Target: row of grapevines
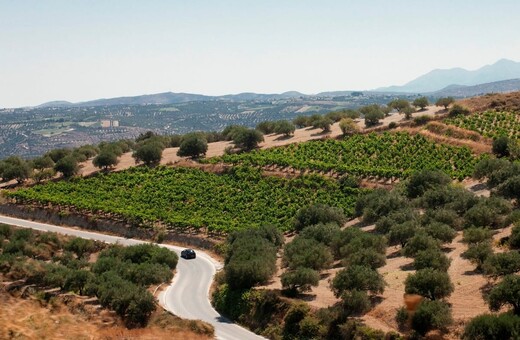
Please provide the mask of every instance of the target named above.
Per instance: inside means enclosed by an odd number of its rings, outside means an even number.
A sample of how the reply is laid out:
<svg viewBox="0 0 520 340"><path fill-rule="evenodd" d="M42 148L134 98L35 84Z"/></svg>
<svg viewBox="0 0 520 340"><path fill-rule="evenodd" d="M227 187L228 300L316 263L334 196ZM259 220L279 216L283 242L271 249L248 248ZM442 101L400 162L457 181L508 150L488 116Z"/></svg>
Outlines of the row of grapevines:
<svg viewBox="0 0 520 340"><path fill-rule="evenodd" d="M273 165L295 168L301 170L330 171L353 174L361 176L377 176L387 178L393 177L402 178L417 170L428 169L437 169L445 172L454 178L461 179L471 175L475 165L480 158L473 155L470 149L466 147L459 147L436 143L420 135L412 135L407 132L377 134L355 135L343 140L336 140L312 141L280 147L260 150L248 153L226 155L208 160L208 162L222 162L263 167Z"/></svg>
<svg viewBox="0 0 520 340"><path fill-rule="evenodd" d="M342 208L347 215L352 214L355 201L360 190L348 188L341 190L337 181L315 175L289 179L262 176L258 169L237 167L224 174L209 173L197 169L160 167L153 169L138 167L121 172L96 176L86 179L52 182L16 191L8 194L18 200L28 202L50 203L62 206L73 206L82 210L114 214L140 225L148 225L155 222L161 222L171 227L182 228L207 228L211 231L228 232L232 230L265 224L274 224L285 230L290 229L292 218L301 207L316 202L322 203Z"/></svg>
<svg viewBox="0 0 520 340"><path fill-rule="evenodd" d="M520 114L511 112L505 112L485 111L487 112L478 113L466 116L459 116L445 120L446 123L477 132L486 137L493 138L503 136L507 136L515 138L520 138Z"/></svg>

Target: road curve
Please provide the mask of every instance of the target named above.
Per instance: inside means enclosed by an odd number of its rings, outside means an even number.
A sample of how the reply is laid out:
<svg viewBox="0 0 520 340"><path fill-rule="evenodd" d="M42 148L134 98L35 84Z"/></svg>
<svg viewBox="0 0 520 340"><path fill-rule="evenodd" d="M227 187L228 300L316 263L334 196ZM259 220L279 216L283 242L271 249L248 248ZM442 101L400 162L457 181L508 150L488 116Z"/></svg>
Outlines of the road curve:
<svg viewBox="0 0 520 340"><path fill-rule="evenodd" d="M209 301L209 290L215 272L223 266L203 251L197 250L197 259L186 260L179 258L176 275L169 286L159 294L159 302L165 309L182 318L189 319L198 319L209 323L214 326L217 339L234 340L265 339L250 331L233 323L214 310ZM31 221L0 215L0 223L43 231L46 231L109 243L117 243L126 246L147 243L151 243L146 241L131 239L89 231L64 227ZM158 245L174 251L179 255L182 247L163 244Z"/></svg>

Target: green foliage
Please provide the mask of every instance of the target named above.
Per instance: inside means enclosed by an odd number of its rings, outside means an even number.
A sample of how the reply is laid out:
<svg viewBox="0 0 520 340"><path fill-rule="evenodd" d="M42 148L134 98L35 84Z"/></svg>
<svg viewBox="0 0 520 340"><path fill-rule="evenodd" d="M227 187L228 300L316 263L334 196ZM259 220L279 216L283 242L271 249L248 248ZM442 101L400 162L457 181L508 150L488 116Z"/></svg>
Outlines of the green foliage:
<svg viewBox="0 0 520 340"><path fill-rule="evenodd" d="M295 130L295 126L292 122L285 120L281 120L276 122L274 127L273 132L277 134L281 134L285 136L289 136L293 134Z"/></svg>
<svg viewBox="0 0 520 340"><path fill-rule="evenodd" d="M509 244L511 248L518 249L520 248L520 221L518 221L512 229L511 235L509 239Z"/></svg>
<svg viewBox="0 0 520 340"><path fill-rule="evenodd" d="M55 163L54 167L54 171L62 173L63 177L65 178L69 178L75 175L76 175L79 170L79 166L76 158L75 158L71 155L69 155L62 158L61 158Z"/></svg>
<svg viewBox="0 0 520 340"><path fill-rule="evenodd" d="M371 127L376 125L379 124L379 120L383 119L385 116L385 114L379 105L375 104L373 105L365 106L359 109L360 113L364 116L365 122L365 126L367 127Z"/></svg>
<svg viewBox="0 0 520 340"><path fill-rule="evenodd" d="M454 98L452 97L444 97L438 99L435 104L437 106L443 106L446 111L448 107L448 106L455 102Z"/></svg>
<svg viewBox="0 0 520 340"><path fill-rule="evenodd" d="M311 286L317 286L319 282L319 273L315 270L308 268L301 267L294 270L283 273L281 277L282 288L288 291L289 295L293 296L298 292L303 292L310 291Z"/></svg>
<svg viewBox="0 0 520 340"><path fill-rule="evenodd" d="M388 234L393 226L401 224L408 222L412 225L417 225L419 218L418 212L410 207L403 207L403 208L389 212L389 214L380 218L376 223L375 227L375 231L380 234Z"/></svg>
<svg viewBox="0 0 520 340"><path fill-rule="evenodd" d="M465 221L465 225L469 227L471 226L480 227L490 227L494 229L504 227L504 222L506 221L507 215L511 213L512 209L511 203L504 199L497 197L491 197L486 199L482 199L464 214Z"/></svg>
<svg viewBox="0 0 520 340"><path fill-rule="evenodd" d="M383 293L384 291L385 283L383 278L377 271L365 266L358 266L354 265L339 271L331 282L332 289L336 297L340 297L345 291L350 291L354 290L363 291L368 291L374 294Z"/></svg>
<svg viewBox="0 0 520 340"><path fill-rule="evenodd" d="M520 122L518 119L518 114L515 112L491 111L480 112L469 115L459 115L445 120L446 123L477 132L485 137L497 139L506 136L517 140L520 136ZM502 144L501 148L496 150L499 151L506 151L506 145ZM506 156L503 152L498 153Z"/></svg>
<svg viewBox="0 0 520 340"><path fill-rule="evenodd" d="M503 307L508 305L512 307L515 315L520 315L520 276L514 275L506 275L500 283L495 286L490 292L488 296L488 301L491 311L498 311Z"/></svg>
<svg viewBox="0 0 520 340"><path fill-rule="evenodd" d="M426 234L443 243L451 243L456 236L456 232L453 228L446 224L439 222L432 222L424 227Z"/></svg>
<svg viewBox="0 0 520 340"><path fill-rule="evenodd" d="M336 257L341 258L347 258L354 256L358 253L368 249L371 249L380 254L385 254L387 245L384 237L377 235L373 235L362 231L354 227L346 228L336 235L331 244L331 247Z"/></svg>
<svg viewBox="0 0 520 340"><path fill-rule="evenodd" d="M226 281L232 289L246 289L250 288L256 284L265 282L276 272L276 251L277 249L273 243L262 235L258 233L251 233L247 231L242 231L235 234L231 241L226 259L225 272Z"/></svg>
<svg viewBox="0 0 520 340"><path fill-rule="evenodd" d="M428 101L427 97L418 97L420 98L416 98L412 103L413 106L418 107L422 110L423 110L429 105L429 101Z"/></svg>
<svg viewBox="0 0 520 340"><path fill-rule="evenodd" d="M444 330L452 324L453 320L450 307L445 302L439 301L422 301L412 317L412 328L420 334L424 336L429 331L433 329L439 329Z"/></svg>
<svg viewBox="0 0 520 340"><path fill-rule="evenodd" d="M319 270L327 268L331 265L333 258L329 248L325 245L313 239L309 239L298 236L292 241L284 246L283 264L291 269L296 269L301 267L310 268L315 270Z"/></svg>
<svg viewBox="0 0 520 340"><path fill-rule="evenodd" d="M359 198L356 204L356 216L363 216L364 221L368 223L376 222L381 218L387 216L391 213L407 206L408 202L406 198L396 191L389 191L382 189L377 189Z"/></svg>
<svg viewBox="0 0 520 340"><path fill-rule="evenodd" d="M487 258L493 254L493 251L490 242L483 242L479 243L470 244L465 252L461 254L461 257L468 260L477 266L476 270L481 270L483 264Z"/></svg>
<svg viewBox="0 0 520 340"><path fill-rule="evenodd" d="M341 230L337 223L332 222L327 224L321 223L306 227L299 233L300 237L309 239L313 239L328 246L330 246L335 238L337 238Z"/></svg>
<svg viewBox="0 0 520 340"><path fill-rule="evenodd" d="M259 166L277 165L302 170L307 169L326 172L333 171L342 174L346 173L358 176L371 176L405 178L416 171L426 169L437 169L446 173L453 178L462 179L471 175L475 166L483 156L474 156L469 148L452 146L434 142L419 134L413 135L404 132L392 133L387 132L380 134L357 134L343 140L330 139L321 141L311 141L255 151L250 153L227 155L211 159L211 162L221 162Z"/></svg>
<svg viewBox="0 0 520 340"><path fill-rule="evenodd" d="M163 145L155 142L148 142L140 145L136 148L132 155L136 163L143 162L146 166L158 165L162 158L162 154L164 147Z"/></svg>
<svg viewBox="0 0 520 340"><path fill-rule="evenodd" d="M204 138L205 137L195 133L184 136L180 145L177 155L181 157L186 157L197 158L201 156L206 154L208 147L207 140Z"/></svg>
<svg viewBox="0 0 520 340"><path fill-rule="evenodd" d="M15 179L19 183L23 182L30 177L32 169L29 163L21 158L17 156L12 156L0 161L0 176L3 181L9 181Z"/></svg>
<svg viewBox="0 0 520 340"><path fill-rule="evenodd" d="M343 212L339 208L333 207L318 203L316 203L306 207L300 209L297 213L294 219L294 228L297 230L302 230L303 228L321 223L335 223L339 226L341 226L346 222L346 218Z"/></svg>
<svg viewBox="0 0 520 340"><path fill-rule="evenodd" d="M450 177L444 173L440 171L436 170L425 170L421 171L415 172L410 176L406 186L408 198L416 198L423 195L427 190L438 187L447 186L451 181Z"/></svg>
<svg viewBox="0 0 520 340"><path fill-rule="evenodd" d="M509 313L497 314L499 315L487 314L479 315L471 320L465 327L462 339L467 340L492 340L515 339L520 338L520 317Z"/></svg>
<svg viewBox="0 0 520 340"><path fill-rule="evenodd" d="M493 138L492 150L493 154L494 154L498 157L509 157L510 154L509 149L509 137L505 136L500 136L494 139Z"/></svg>
<svg viewBox="0 0 520 340"><path fill-rule="evenodd" d="M451 264L451 260L443 253L439 250L435 249L427 249L418 252L415 256L413 264L415 269L418 270L429 268L437 270L446 272Z"/></svg>
<svg viewBox="0 0 520 340"><path fill-rule="evenodd" d="M68 251L74 252L77 256L79 258L80 258L91 253L95 250L95 245L93 241L91 240L81 238L77 237L75 237L71 239L64 245L64 249Z"/></svg>
<svg viewBox="0 0 520 340"><path fill-rule="evenodd" d="M372 307L371 302L366 292L362 291L354 290L346 291L341 295L343 311L346 315L350 316L361 315L369 311Z"/></svg>
<svg viewBox="0 0 520 340"><path fill-rule="evenodd" d="M361 130L360 129L356 122L355 122L350 118L344 118L340 120L339 125L340 128L344 136L352 135L359 132Z"/></svg>
<svg viewBox="0 0 520 340"><path fill-rule="evenodd" d="M398 111L400 113L401 113L408 108L410 108L410 102L404 99L395 99L393 100L387 104L387 106Z"/></svg>
<svg viewBox="0 0 520 340"><path fill-rule="evenodd" d="M439 249L439 244L440 242L436 239L428 235L423 232L419 232L414 236L409 239L408 240L402 250L403 255L409 257L414 257L418 252L430 249Z"/></svg>
<svg viewBox="0 0 520 340"><path fill-rule="evenodd" d="M418 225L410 220L409 222L405 222L400 224L397 224L391 227L388 236L389 241L391 245L400 244L404 248L411 238L416 234L419 229Z"/></svg>
<svg viewBox="0 0 520 340"><path fill-rule="evenodd" d="M234 133L232 139L235 146L245 151L249 151L254 149L258 147L258 144L264 140L263 134L259 131L252 129L241 129Z"/></svg>
<svg viewBox="0 0 520 340"><path fill-rule="evenodd" d="M457 104L456 104L450 109L449 114L449 116L452 117L462 116L469 115L470 111L467 109Z"/></svg>
<svg viewBox="0 0 520 340"><path fill-rule="evenodd" d="M374 248L363 248L349 254L343 261L344 266L349 266L356 265L368 267L374 269L384 266L386 263L386 258L385 254L378 253Z"/></svg>
<svg viewBox="0 0 520 340"><path fill-rule="evenodd" d="M311 121L312 127L316 129L320 129L324 132L330 132L331 130L331 124L334 122L327 117L321 116L316 119L314 119Z"/></svg>
<svg viewBox="0 0 520 340"><path fill-rule="evenodd" d="M410 274L405 281L405 292L408 294L417 294L425 297L431 300L435 300L442 299L451 295L454 290L454 286L451 282L449 275L445 272L429 268L419 270L414 274Z"/></svg>
<svg viewBox="0 0 520 340"><path fill-rule="evenodd" d="M337 182L320 176L305 176L289 179L261 176L260 170L237 167L224 174L214 174L195 169L158 167L153 169L138 167L124 171L68 182L64 181L54 182L19 190L8 194L21 201L67 205L94 212L105 212L119 216L136 225L148 225L158 221L169 227L175 227L180 229L195 228L206 228L210 231L224 232L269 224L273 224L283 230L291 229L294 216L299 209L315 202L339 207L346 216L352 214L354 202L359 189L341 190Z"/></svg>
<svg viewBox="0 0 520 340"><path fill-rule="evenodd" d="M493 254L487 257L482 266L483 271L487 275L495 277L502 276L515 273L520 271L520 254L516 251L511 251L509 252Z"/></svg>
<svg viewBox="0 0 520 340"><path fill-rule="evenodd" d="M463 242L465 243L472 244L476 244L490 241L492 237L493 233L490 229L486 228L479 227L479 228L475 227L471 227L464 230L463 235Z"/></svg>

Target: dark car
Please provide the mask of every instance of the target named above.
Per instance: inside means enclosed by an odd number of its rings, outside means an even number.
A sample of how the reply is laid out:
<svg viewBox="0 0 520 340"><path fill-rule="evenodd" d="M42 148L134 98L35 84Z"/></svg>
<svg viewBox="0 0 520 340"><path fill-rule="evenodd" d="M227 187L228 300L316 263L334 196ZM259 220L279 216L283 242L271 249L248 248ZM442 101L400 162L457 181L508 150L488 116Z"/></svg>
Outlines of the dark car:
<svg viewBox="0 0 520 340"><path fill-rule="evenodd" d="M181 257L187 259L194 259L196 258L196 254L194 250L192 249L183 249L185 250L181 251Z"/></svg>

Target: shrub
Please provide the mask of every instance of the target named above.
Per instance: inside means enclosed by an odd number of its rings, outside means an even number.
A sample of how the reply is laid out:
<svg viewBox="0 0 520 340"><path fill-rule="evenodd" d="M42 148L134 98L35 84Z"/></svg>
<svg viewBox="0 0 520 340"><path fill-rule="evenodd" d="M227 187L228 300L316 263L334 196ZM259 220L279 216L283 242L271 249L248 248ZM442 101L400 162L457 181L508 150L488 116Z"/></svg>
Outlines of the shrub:
<svg viewBox="0 0 520 340"><path fill-rule="evenodd" d="M421 116L414 117L413 122L415 126L419 126L427 124L431 119L431 117L427 115L419 115Z"/></svg>
<svg viewBox="0 0 520 340"><path fill-rule="evenodd" d="M481 227L479 228L475 227L471 227L464 230L463 235L463 239L461 240L465 243L472 244L476 244L484 242L487 242L491 240L493 233L490 229Z"/></svg>
<svg viewBox="0 0 520 340"><path fill-rule="evenodd" d="M329 246L335 238L337 238L341 230L337 223L328 223L326 224L321 223L306 227L300 232L300 236L303 238L313 239L319 242Z"/></svg>
<svg viewBox="0 0 520 340"><path fill-rule="evenodd" d="M439 241L430 236L420 232L408 240L408 241L402 250L403 255L409 257L413 257L420 251L431 249L439 249Z"/></svg>
<svg viewBox="0 0 520 340"><path fill-rule="evenodd" d="M341 226L346 222L346 218L342 210L338 208L332 207L322 204L316 203L304 208L300 209L297 213L295 217L294 224L295 229L299 231L308 226L315 225L321 223L325 223L324 224L333 222Z"/></svg>
<svg viewBox="0 0 520 340"><path fill-rule="evenodd" d="M487 275L495 277L502 276L515 273L520 271L520 254L516 251L511 251L509 252L493 254L487 257L482 266L483 271Z"/></svg>
<svg viewBox="0 0 520 340"><path fill-rule="evenodd" d="M424 170L417 172L413 173L408 182L406 186L407 190L407 195L411 198L415 198L421 196L428 190L436 187L447 186L451 181L450 177L444 173L440 171L430 170Z"/></svg>
<svg viewBox="0 0 520 340"><path fill-rule="evenodd" d="M502 136L493 140L492 149L493 154L494 154L498 157L509 157L510 154L509 149L509 138L506 136Z"/></svg>
<svg viewBox="0 0 520 340"><path fill-rule="evenodd" d="M317 286L319 282L319 273L313 269L301 267L292 271L288 271L282 274L281 278L282 288L288 291L289 294L293 296L297 294L295 293L310 291L312 286Z"/></svg>
<svg viewBox="0 0 520 340"><path fill-rule="evenodd" d="M453 323L451 312L451 310L447 304L441 301L422 301L412 318L412 328L420 334L424 336L429 331L433 329L445 329Z"/></svg>
<svg viewBox="0 0 520 340"><path fill-rule="evenodd" d="M517 249L520 248L520 222L517 221L515 225L512 229L512 231L511 235L509 239L509 243L510 247Z"/></svg>
<svg viewBox="0 0 520 340"><path fill-rule="evenodd" d="M361 130L360 129L356 122L349 118L344 118L340 120L339 125L340 128L344 136L351 135L359 132Z"/></svg>
<svg viewBox="0 0 520 340"><path fill-rule="evenodd" d="M410 239L416 234L419 229L418 225L415 223L410 221L395 225L391 227L389 232L388 237L390 244L393 245L400 244L404 248Z"/></svg>
<svg viewBox="0 0 520 340"><path fill-rule="evenodd" d="M419 270L414 274L410 274L405 281L405 292L408 294L417 294L425 297L431 300L441 299L450 296L454 289L453 283L452 285L449 275L445 272L429 268Z"/></svg>
<svg viewBox="0 0 520 340"><path fill-rule="evenodd" d="M455 104L451 109L449 112L449 115L453 117L456 116L463 115L467 115L471 112L469 110L457 104Z"/></svg>
<svg viewBox="0 0 520 340"><path fill-rule="evenodd" d="M520 315L520 276L514 275L508 275L503 278L503 280L490 291L488 298L488 302L491 310L496 311L500 310L504 306L509 305L513 307L513 311L515 315Z"/></svg>
<svg viewBox="0 0 520 340"><path fill-rule="evenodd" d="M470 244L468 248L465 252L461 254L461 257L468 260L477 266L476 269L481 270L483 264L487 258L493 254L493 251L490 242L480 242L482 243Z"/></svg>
<svg viewBox="0 0 520 340"><path fill-rule="evenodd" d="M184 136L180 145L177 155L181 157L186 157L197 158L206 154L208 148L208 144L206 139L202 135L195 133Z"/></svg>
<svg viewBox="0 0 520 340"><path fill-rule="evenodd" d="M332 282L332 289L336 297L340 297L345 291L350 291L354 290L363 291L369 291L374 294L382 293L384 291L385 283L381 275L376 271L367 267L353 265L339 271L334 278Z"/></svg>
<svg viewBox="0 0 520 340"><path fill-rule="evenodd" d="M472 319L465 327L462 339L467 340L491 340L514 339L518 339L520 336L520 317L507 313L496 315L488 314L480 315Z"/></svg>
<svg viewBox="0 0 520 340"><path fill-rule="evenodd" d="M308 239L298 236L291 242L285 245L283 259L283 263L291 269L296 269L300 267L311 268L315 270L320 270L328 267L332 262L333 258L329 248L325 245L313 239Z"/></svg>
<svg viewBox="0 0 520 340"><path fill-rule="evenodd" d="M426 234L443 243L450 243L456 237L456 232L453 228L448 225L438 222L432 222L424 227Z"/></svg>
<svg viewBox="0 0 520 340"><path fill-rule="evenodd" d="M361 315L367 312L371 309L371 302L366 292L362 291L354 290L344 292L341 296L343 311L346 315L350 316L357 315Z"/></svg>
<svg viewBox="0 0 520 340"><path fill-rule="evenodd" d="M445 254L438 250L434 249L429 249L425 250L419 251L416 255L414 259L414 269L419 270L429 268L441 271L447 271L451 263L451 261Z"/></svg>

